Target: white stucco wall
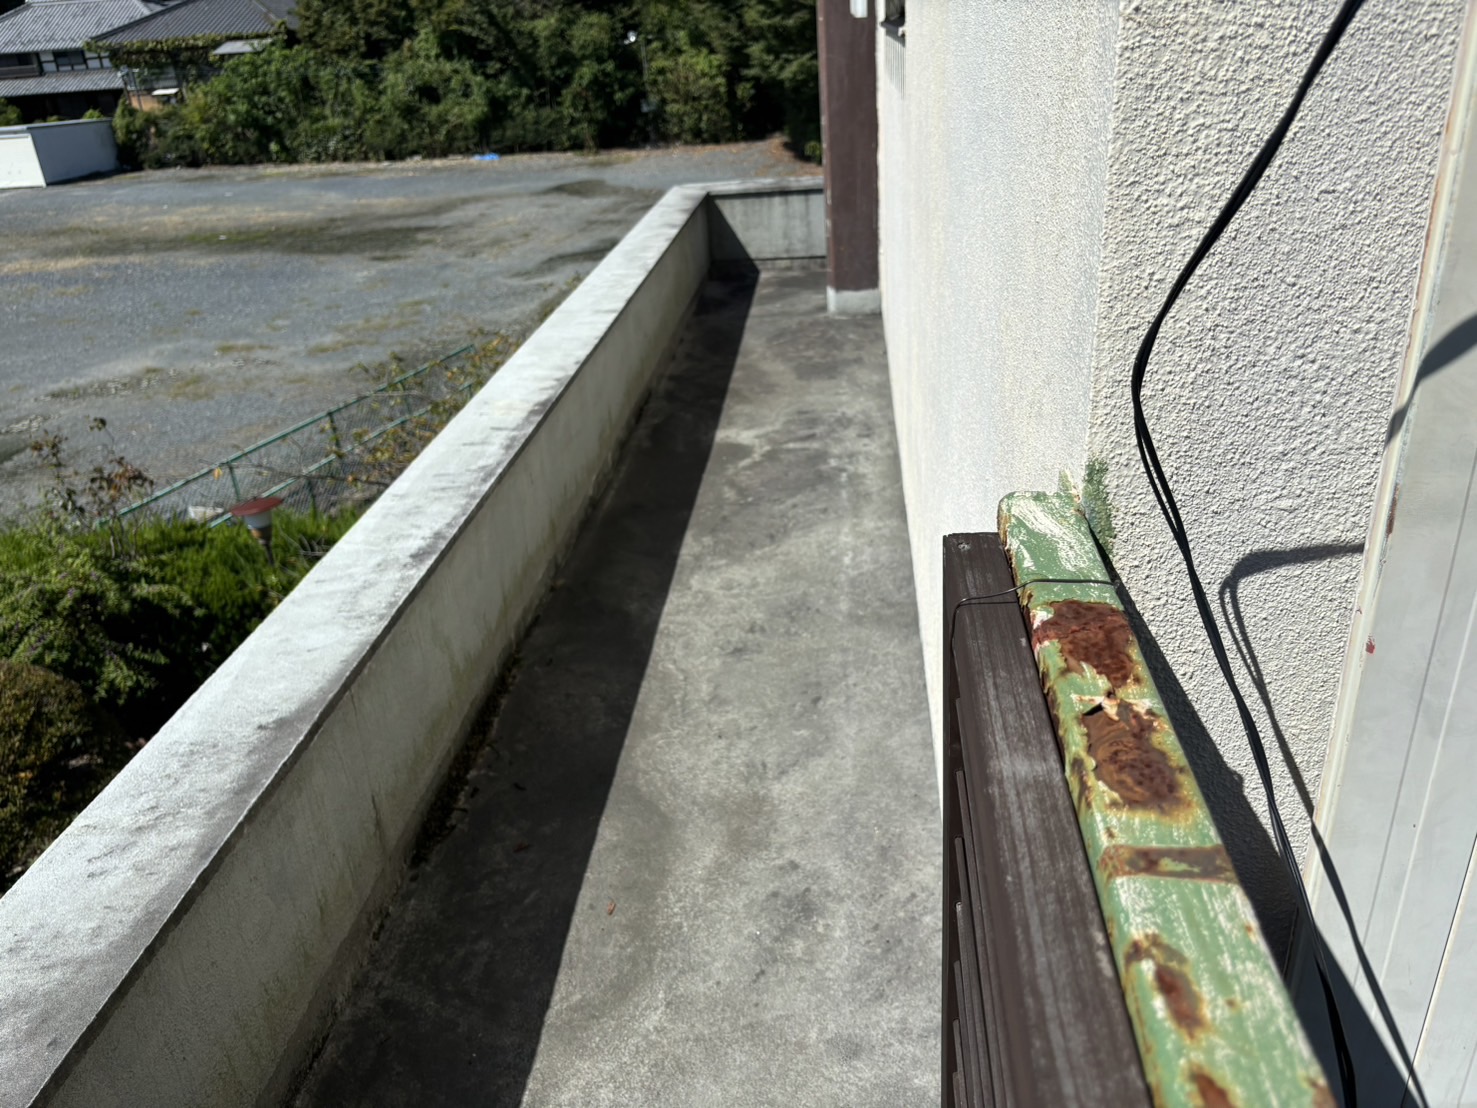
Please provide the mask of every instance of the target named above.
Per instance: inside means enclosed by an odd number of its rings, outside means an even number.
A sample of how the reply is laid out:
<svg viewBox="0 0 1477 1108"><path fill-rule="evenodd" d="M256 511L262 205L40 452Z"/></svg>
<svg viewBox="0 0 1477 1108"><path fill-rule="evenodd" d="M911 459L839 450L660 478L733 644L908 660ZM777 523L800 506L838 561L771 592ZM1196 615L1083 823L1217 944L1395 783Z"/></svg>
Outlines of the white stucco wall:
<svg viewBox="0 0 1477 1108"><path fill-rule="evenodd" d="M1134 351L1170 282L1279 115L1338 5L1336 0L1143 0L1096 7L923 4L908 12L907 45L879 41L884 305L931 691L939 698L938 537L951 530L993 530L995 500L1012 488L1053 487L1061 470L1081 482L1089 459L1102 463L1117 565L1167 664L1161 671L1185 744L1274 945L1289 918L1276 863L1257 818L1265 813L1246 742L1196 619L1182 569L1145 483L1134 448L1127 382ZM1192 284L1165 329L1150 372L1148 411L1212 594L1233 580L1279 723L1310 796L1316 796L1354 604L1387 423L1407 342L1464 4L1457 0L1370 0L1314 89L1276 164ZM1308 818L1270 732L1284 813L1301 849ZM1292 564L1268 569L1265 551L1294 551Z"/></svg>
<svg viewBox="0 0 1477 1108"><path fill-rule="evenodd" d="M906 45L879 34L880 281L935 739L939 735L941 538L950 531L993 530L997 501L1014 488L1054 487L1063 467L1077 473L1085 462L1102 203L1107 164L1116 14L1109 6L1061 4L1024 7L963 0L931 0L908 14Z"/></svg>

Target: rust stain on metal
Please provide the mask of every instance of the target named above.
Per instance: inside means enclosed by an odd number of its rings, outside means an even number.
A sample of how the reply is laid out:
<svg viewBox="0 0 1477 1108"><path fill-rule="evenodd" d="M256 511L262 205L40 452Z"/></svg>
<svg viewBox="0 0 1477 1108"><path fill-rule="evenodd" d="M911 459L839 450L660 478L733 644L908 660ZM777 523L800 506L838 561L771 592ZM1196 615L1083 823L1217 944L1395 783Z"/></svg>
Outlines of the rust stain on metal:
<svg viewBox="0 0 1477 1108"><path fill-rule="evenodd" d="M1130 806L1167 808L1179 802L1183 796L1180 778L1168 757L1152 740L1160 722L1154 714L1110 698L1081 717L1087 733L1088 751L1096 766L1096 777Z"/></svg>
<svg viewBox="0 0 1477 1108"><path fill-rule="evenodd" d="M1161 996L1175 1025L1192 1038L1208 1028L1209 1022L1203 998L1189 975L1186 957L1156 934L1133 940L1124 955L1125 972L1137 962L1151 963L1153 987Z"/></svg>
<svg viewBox="0 0 1477 1108"><path fill-rule="evenodd" d="M1104 849L1098 861L1099 870L1107 882L1122 877L1145 876L1210 881L1235 882L1235 872L1224 846L1218 844L1211 847L1157 847L1109 846Z"/></svg>
<svg viewBox="0 0 1477 1108"><path fill-rule="evenodd" d="M1387 518L1385 532L1387 538L1392 534L1395 526L1396 517L1400 493L1400 487L1397 485L1392 491L1391 505Z"/></svg>
<svg viewBox="0 0 1477 1108"><path fill-rule="evenodd" d="M1183 1030L1192 1036L1204 1030L1206 1022L1203 1011L1203 1004L1192 982L1184 972L1171 966L1156 964L1154 971L1154 985L1166 1002L1174 1022Z"/></svg>
<svg viewBox="0 0 1477 1108"><path fill-rule="evenodd" d="M1016 493L1002 502L1001 517L1043 686L1065 753L1063 771L1072 796L1146 1078L1155 1103L1214 1108L1281 1103L1333 1108L1320 1068L1284 993L1211 819L1126 613L1100 592L1063 591L1056 578L1099 582L1107 577L1074 497Z"/></svg>
<svg viewBox="0 0 1477 1108"><path fill-rule="evenodd" d="M1365 648L1367 654L1374 654L1376 649L1374 640L1371 636L1367 640Z"/></svg>
<svg viewBox="0 0 1477 1108"><path fill-rule="evenodd" d="M1235 1104L1230 1095L1213 1077L1201 1070L1195 1069L1190 1074L1201 1104L1206 1108L1235 1108Z"/></svg>
<svg viewBox="0 0 1477 1108"><path fill-rule="evenodd" d="M1126 616L1120 609L1108 603L1068 600L1052 604L1052 615L1037 626L1032 633L1032 645L1037 649L1049 641L1057 643L1069 668L1081 674L1089 666L1116 688L1133 682L1137 668L1134 656L1134 636Z"/></svg>
<svg viewBox="0 0 1477 1108"><path fill-rule="evenodd" d="M1338 1108L1337 1103L1328 1085L1322 1081L1313 1082L1312 1091L1312 1108Z"/></svg>

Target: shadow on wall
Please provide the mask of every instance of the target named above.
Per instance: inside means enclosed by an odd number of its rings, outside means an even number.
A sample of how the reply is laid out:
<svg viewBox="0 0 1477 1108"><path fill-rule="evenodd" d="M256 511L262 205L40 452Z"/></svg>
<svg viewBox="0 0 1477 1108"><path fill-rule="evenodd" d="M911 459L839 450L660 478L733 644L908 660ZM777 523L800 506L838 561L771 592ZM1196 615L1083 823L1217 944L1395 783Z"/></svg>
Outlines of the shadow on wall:
<svg viewBox="0 0 1477 1108"><path fill-rule="evenodd" d="M1401 1036L1392 1011L1362 942L1332 856L1315 826L1311 835L1364 976L1374 1000L1381 1023L1393 1040L1398 1057L1392 1057L1354 989L1336 961L1326 958L1332 990L1336 999L1350 1055L1354 1058L1362 1104L1407 1105L1407 1074L1413 1084L1417 1106L1431 1103L1420 1084L1409 1048ZM1337 1064L1323 991L1316 979L1315 965L1310 948L1294 966L1304 980L1288 982L1296 1008L1327 1074L1337 1073ZM1315 934L1327 947L1323 929L1314 924L1304 924L1298 937L1305 948Z"/></svg>
<svg viewBox="0 0 1477 1108"><path fill-rule="evenodd" d="M1293 755L1273 705L1263 671L1251 642L1240 600L1240 587L1245 580L1256 575L1292 566L1316 563L1363 554L1363 544L1324 544L1289 549L1255 551L1244 556L1235 563L1219 587L1218 596L1224 625L1229 631L1233 646L1251 680L1299 799L1305 817L1311 821L1315 803Z"/></svg>
<svg viewBox="0 0 1477 1108"><path fill-rule="evenodd" d="M454 828L430 851L435 864L414 869L349 1001L294 1104L469 1104L513 1108L522 1103L558 975L568 933L701 481L711 452L755 288L753 275L708 280L688 330L678 368L657 383L605 494L584 527L559 580L519 648L516 678L492 725L490 744L470 771Z"/></svg>
<svg viewBox="0 0 1477 1108"><path fill-rule="evenodd" d="M1186 754L1277 961L1286 969L1292 962L1294 934L1310 925L1298 921L1297 893L1269 835L1247 799L1244 778L1225 761L1129 595L1120 589L1126 610ZM1329 561L1362 554L1363 544L1321 544L1291 549L1254 551L1238 560L1219 586L1218 594L1223 620L1265 715L1342 912L1367 978L1375 982L1331 857L1311 820L1315 801L1294 758L1272 702L1265 675L1248 632L1239 592L1247 578L1282 568ZM1386 1049L1375 1026L1336 963L1329 962L1331 981L1349 1050L1359 1060L1360 1102L1368 1104L1399 1104L1410 1068L1408 1052L1396 1036L1399 1061ZM1311 988L1291 988L1298 1012L1329 1079L1336 1083L1339 1070L1324 995L1315 981ZM1382 1024L1394 1028L1387 1004L1375 985L1375 998Z"/></svg>
<svg viewBox="0 0 1477 1108"><path fill-rule="evenodd" d="M1361 1094L1367 1103L1399 1103L1405 1092L1405 1074L1415 1075L1409 1049L1403 1041L1360 936L1334 860L1317 827L1311 823L1316 803L1297 765L1272 702L1265 675L1250 638L1240 601L1240 585L1249 577L1290 566L1318 563L1363 554L1363 544L1327 544L1249 553L1236 562L1217 590L1222 618L1259 701L1297 794L1324 872L1341 913L1343 923L1377 1007L1380 1020L1393 1039L1400 1062L1391 1057L1338 964L1329 958L1328 969L1352 1055L1359 1060ZM1338 1072L1321 986L1311 981L1309 987L1292 989L1294 1000L1327 1072ZM1476 316L1448 335L1448 340L1465 329L1459 348L1443 339L1422 364L1422 375L1429 375L1477 343Z"/></svg>
<svg viewBox="0 0 1477 1108"><path fill-rule="evenodd" d="M1427 378L1449 366L1477 344L1477 315L1472 315L1455 326L1429 348L1418 366L1409 399L1395 410L1391 417L1387 431L1386 444L1394 440L1401 432L1410 407L1422 382Z"/></svg>

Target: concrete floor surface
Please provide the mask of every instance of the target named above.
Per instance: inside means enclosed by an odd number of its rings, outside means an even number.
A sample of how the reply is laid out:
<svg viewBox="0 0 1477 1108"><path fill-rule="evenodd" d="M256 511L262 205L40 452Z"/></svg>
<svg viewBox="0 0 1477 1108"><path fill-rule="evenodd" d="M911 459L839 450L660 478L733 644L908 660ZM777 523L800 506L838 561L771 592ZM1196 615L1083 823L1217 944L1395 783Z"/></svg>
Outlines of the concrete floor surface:
<svg viewBox="0 0 1477 1108"><path fill-rule="evenodd" d="M535 1108L905 1107L937 1104L939 944L938 804L880 320L827 317L823 272L775 269L759 278L711 280L669 372L651 398L606 493L523 646L507 692L449 823L416 866L385 920L360 979L294 1103L301 1105L478 1105Z"/></svg>

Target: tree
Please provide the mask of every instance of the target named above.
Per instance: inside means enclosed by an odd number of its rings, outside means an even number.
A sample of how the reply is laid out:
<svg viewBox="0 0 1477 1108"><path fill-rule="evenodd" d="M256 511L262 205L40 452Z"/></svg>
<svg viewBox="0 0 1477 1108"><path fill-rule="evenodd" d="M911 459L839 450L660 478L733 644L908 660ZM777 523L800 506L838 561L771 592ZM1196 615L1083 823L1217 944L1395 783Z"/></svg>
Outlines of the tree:
<svg viewBox="0 0 1477 1108"><path fill-rule="evenodd" d="M296 10L299 22L297 33L303 44L316 51L348 60L381 60L415 37L421 5L401 0L301 0Z"/></svg>
<svg viewBox="0 0 1477 1108"><path fill-rule="evenodd" d="M264 50L226 63L220 76L193 89L183 105L115 122L123 146L137 164L189 164L389 158L467 153L485 149L592 149L647 141L706 142L764 136L784 128L797 151L819 143L819 115L814 0L300 0L298 31Z"/></svg>
<svg viewBox="0 0 1477 1108"><path fill-rule="evenodd" d="M753 84L756 92L751 110L759 127L784 130L794 151L803 152L820 142L819 70L814 0L748 0L742 12L746 54L745 75Z"/></svg>

